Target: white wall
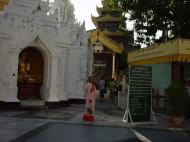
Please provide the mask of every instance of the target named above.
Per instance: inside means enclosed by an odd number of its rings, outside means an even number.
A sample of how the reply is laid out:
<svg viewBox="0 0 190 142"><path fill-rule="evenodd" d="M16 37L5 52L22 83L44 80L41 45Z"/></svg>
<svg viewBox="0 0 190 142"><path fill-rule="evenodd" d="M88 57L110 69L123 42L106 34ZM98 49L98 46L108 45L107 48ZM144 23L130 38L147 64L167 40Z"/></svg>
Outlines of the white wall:
<svg viewBox="0 0 190 142"><path fill-rule="evenodd" d="M87 75L87 71L85 71L85 69L87 65L87 60L86 62L85 60L85 56L81 47L72 47L69 51L68 49L67 58L67 62L66 77L65 79L67 80L66 86L67 98L74 98L83 99L84 97L84 88L85 82L87 77L83 77ZM86 63L85 65L84 60Z"/></svg>

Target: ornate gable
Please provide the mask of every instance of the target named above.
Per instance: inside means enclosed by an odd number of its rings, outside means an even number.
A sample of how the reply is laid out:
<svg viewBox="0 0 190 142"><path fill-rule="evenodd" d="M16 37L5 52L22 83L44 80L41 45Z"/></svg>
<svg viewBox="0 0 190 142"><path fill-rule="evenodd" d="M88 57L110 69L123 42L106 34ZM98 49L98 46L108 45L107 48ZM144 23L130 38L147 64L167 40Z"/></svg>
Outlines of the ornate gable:
<svg viewBox="0 0 190 142"><path fill-rule="evenodd" d="M55 0L55 2L51 3L48 2L50 1L38 0L12 0L9 4L4 10L2 14L0 14L0 31L4 30L4 31L19 35L15 37L15 40L19 42L23 38L34 35L42 34L47 37L51 37L51 35L54 40L59 40L65 43L65 42L69 44L76 45L84 45L86 42L86 38L87 34L83 23L82 25L76 21L74 13L74 8L70 0Z"/></svg>

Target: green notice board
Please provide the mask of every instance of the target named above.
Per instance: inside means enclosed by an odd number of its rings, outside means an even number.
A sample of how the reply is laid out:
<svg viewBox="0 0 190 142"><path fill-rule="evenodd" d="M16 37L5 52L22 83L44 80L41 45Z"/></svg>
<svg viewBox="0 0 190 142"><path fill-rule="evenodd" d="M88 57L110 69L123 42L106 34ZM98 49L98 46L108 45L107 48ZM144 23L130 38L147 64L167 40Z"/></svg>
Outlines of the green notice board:
<svg viewBox="0 0 190 142"><path fill-rule="evenodd" d="M128 104L131 117L133 122L141 122L150 121L151 106L151 102L152 84L152 69L151 67L143 66L137 66L135 65L130 67L129 76L129 104ZM131 120L129 119L128 119L129 121Z"/></svg>

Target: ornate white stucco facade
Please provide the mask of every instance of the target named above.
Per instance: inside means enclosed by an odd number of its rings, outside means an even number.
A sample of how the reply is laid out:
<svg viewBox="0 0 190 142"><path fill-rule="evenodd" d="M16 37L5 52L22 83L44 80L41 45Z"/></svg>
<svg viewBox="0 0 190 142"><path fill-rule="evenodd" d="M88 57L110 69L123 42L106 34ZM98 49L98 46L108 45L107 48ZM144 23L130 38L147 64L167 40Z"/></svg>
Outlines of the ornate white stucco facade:
<svg viewBox="0 0 190 142"><path fill-rule="evenodd" d="M48 1L36 0L12 0L0 15L0 92L0 101L7 102L17 102L21 101L17 97L18 85L17 87L18 70L19 54L28 47L32 47L39 51L43 55L44 64L43 85L41 88L41 97L44 101L53 102L65 101L69 99L84 99L84 86L87 78L88 34L86 33L84 23L81 25L76 22L74 14L73 15L74 9L69 0L55 0L55 2L50 5Z"/></svg>

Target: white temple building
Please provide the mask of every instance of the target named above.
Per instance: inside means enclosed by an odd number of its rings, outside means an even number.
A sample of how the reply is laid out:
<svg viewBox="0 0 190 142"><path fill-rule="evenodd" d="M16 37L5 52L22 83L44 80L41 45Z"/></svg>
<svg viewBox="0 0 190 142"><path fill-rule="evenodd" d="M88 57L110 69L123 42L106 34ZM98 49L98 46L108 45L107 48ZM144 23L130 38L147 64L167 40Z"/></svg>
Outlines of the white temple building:
<svg viewBox="0 0 190 142"><path fill-rule="evenodd" d="M50 4L49 1L35 0L11 0L8 6L5 7L4 11L0 13L0 102L10 104L19 104L23 101L40 100L48 104L64 102L70 99L84 99L84 88L88 74L87 64L88 54L88 35L86 32L84 22L82 25L75 21L74 8L70 1L71 0L55 0L55 2Z"/></svg>

